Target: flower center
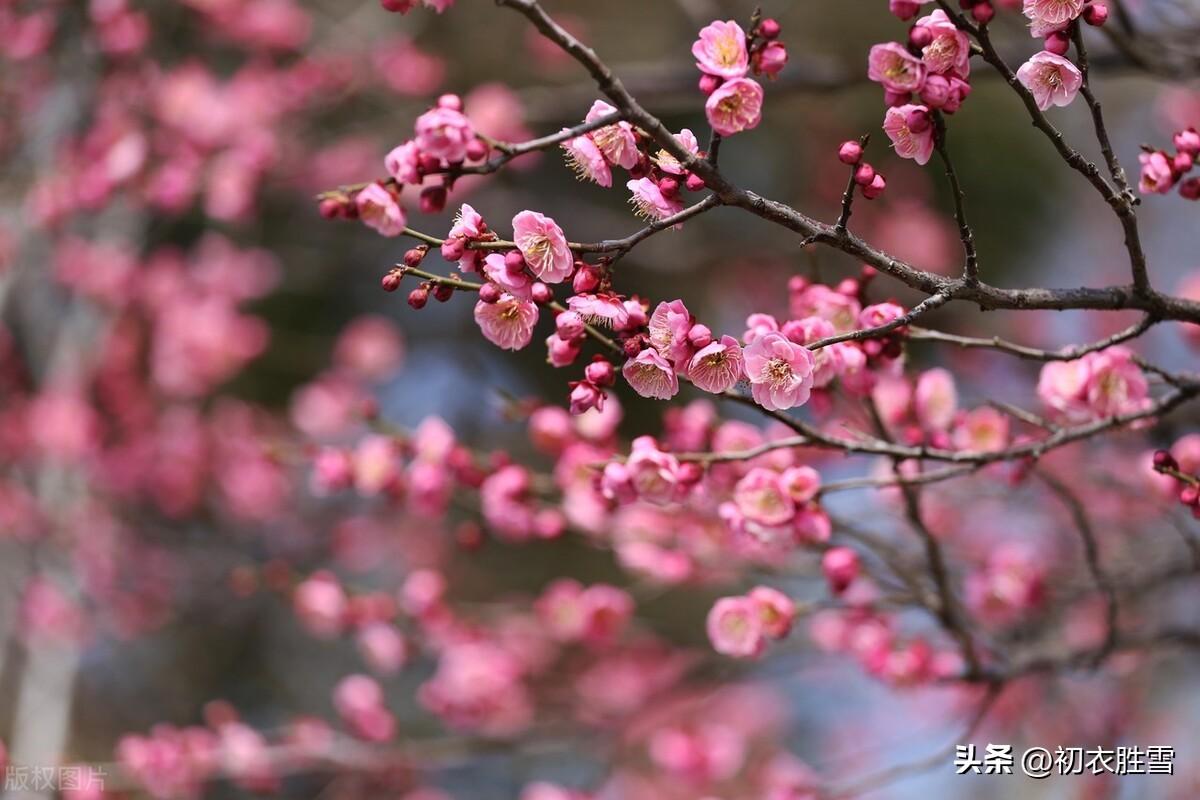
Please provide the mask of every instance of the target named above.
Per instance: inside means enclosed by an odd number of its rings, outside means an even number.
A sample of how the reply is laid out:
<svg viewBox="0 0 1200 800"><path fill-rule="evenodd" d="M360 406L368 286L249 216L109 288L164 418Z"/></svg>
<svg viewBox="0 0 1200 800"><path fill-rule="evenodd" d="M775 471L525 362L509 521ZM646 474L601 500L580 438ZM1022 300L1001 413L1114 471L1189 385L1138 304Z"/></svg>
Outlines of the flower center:
<svg viewBox="0 0 1200 800"><path fill-rule="evenodd" d="M793 372L790 364L786 361L780 358L776 358L767 363L765 372L770 382L776 385L783 385L791 382L793 378Z"/></svg>

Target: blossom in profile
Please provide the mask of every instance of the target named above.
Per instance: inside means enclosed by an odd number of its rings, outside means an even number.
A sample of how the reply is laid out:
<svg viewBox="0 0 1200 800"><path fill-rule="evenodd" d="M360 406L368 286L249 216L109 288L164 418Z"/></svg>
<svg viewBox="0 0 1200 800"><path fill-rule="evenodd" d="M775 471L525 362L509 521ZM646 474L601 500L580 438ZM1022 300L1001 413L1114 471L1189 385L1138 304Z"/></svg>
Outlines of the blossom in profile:
<svg viewBox="0 0 1200 800"><path fill-rule="evenodd" d="M768 332L749 345L744 351L745 371L750 382L754 400L768 410L783 410L801 405L808 401L813 384L814 358L809 350L790 341L780 333Z"/></svg>
<svg viewBox="0 0 1200 800"><path fill-rule="evenodd" d="M1035 27L1057 29L1061 28L1079 16L1086 4L1086 0L1023 0L1023 13Z"/></svg>
<svg viewBox="0 0 1200 800"><path fill-rule="evenodd" d="M757 127L762 117L763 90L760 84L750 78L738 78L726 82L716 89L708 98L705 105L706 116L714 131L723 136L728 136Z"/></svg>
<svg viewBox="0 0 1200 800"><path fill-rule="evenodd" d="M1138 155L1141 166L1139 185L1140 191L1145 194L1168 194L1176 182L1176 178L1170 157L1164 151L1156 151L1148 153L1144 152Z"/></svg>
<svg viewBox="0 0 1200 800"><path fill-rule="evenodd" d="M1062 56L1046 51L1041 51L1033 56L1017 70L1017 78L1033 95L1039 109L1046 110L1052 105L1059 106L1067 106L1073 101L1082 84L1082 74L1076 65Z"/></svg>
<svg viewBox="0 0 1200 800"><path fill-rule="evenodd" d="M678 176L685 175L687 171L677 158L664 149L660 149L653 157L654 162L663 172ZM674 135L675 139L684 150L693 155L697 155L699 151L699 143L694 133L689 128L683 128L680 132Z"/></svg>
<svg viewBox="0 0 1200 800"><path fill-rule="evenodd" d="M530 269L539 279L548 283L560 283L572 273L574 258L563 232L554 220L540 213L526 210L519 213L513 218L514 241Z"/></svg>
<svg viewBox="0 0 1200 800"><path fill-rule="evenodd" d="M505 292L496 303L488 303L482 300L478 301L474 310L474 318L486 339L499 347L511 350L520 350L529 344L538 318L537 306L531 301L521 299Z"/></svg>
<svg viewBox="0 0 1200 800"><path fill-rule="evenodd" d="M591 181L605 188L611 187L612 183L611 167L598 146L590 136L584 135L566 140L561 146L568 164L579 179Z"/></svg>
<svg viewBox="0 0 1200 800"><path fill-rule="evenodd" d="M463 162L467 157L468 148L477 135L469 119L459 110L449 107L439 106L418 117L415 126L416 143L423 154L429 154L448 163Z"/></svg>
<svg viewBox="0 0 1200 800"><path fill-rule="evenodd" d="M356 204L359 217L364 223L385 237L394 237L400 234L407 224L406 214L392 195L378 183L371 183L357 193Z"/></svg>
<svg viewBox="0 0 1200 800"><path fill-rule="evenodd" d="M627 181L627 187L631 192L630 202L633 206L637 215L642 218L651 221L656 221L666 219L683 210L683 202L677 198L672 199L665 196L655 181L648 177L644 177L636 180Z"/></svg>
<svg viewBox="0 0 1200 800"><path fill-rule="evenodd" d="M749 68L749 56L746 44L746 33L736 22L732 21L715 21L699 31L699 37L692 46L692 53L696 60L696 67L705 73L727 79L742 78Z"/></svg>
<svg viewBox="0 0 1200 800"><path fill-rule="evenodd" d="M922 61L930 72L937 74L950 73L965 79L969 74L970 42L965 33L959 30L942 9L936 9L928 16L917 21L916 26L927 30L932 37L930 43L922 48Z"/></svg>
<svg viewBox="0 0 1200 800"><path fill-rule="evenodd" d="M627 122L619 122L599 128L589 135L610 164L627 169L634 167L641 158L632 126ZM616 108L601 100L596 100L584 120L590 123L617 112Z"/></svg>

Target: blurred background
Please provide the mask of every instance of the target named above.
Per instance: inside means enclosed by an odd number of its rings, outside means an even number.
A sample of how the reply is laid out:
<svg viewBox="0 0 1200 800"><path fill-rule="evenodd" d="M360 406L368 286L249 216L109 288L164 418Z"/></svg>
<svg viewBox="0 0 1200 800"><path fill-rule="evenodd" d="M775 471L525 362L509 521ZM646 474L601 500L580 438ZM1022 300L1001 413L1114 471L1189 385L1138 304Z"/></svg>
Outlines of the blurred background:
<svg viewBox="0 0 1200 800"><path fill-rule="evenodd" d="M353 498L315 499L307 489L306 444L330 438L373 396L382 424L409 431L436 414L465 445L552 467L530 444L519 400L566 404L566 378L544 362L545 319L530 349L503 355L480 337L465 297L414 311L379 282L412 241L381 238L357 222L321 220L313 196L326 188L384 177L383 155L411 134L413 120L442 92L458 92L478 129L512 142L579 123L597 95L580 68L535 36L522 17L481 0L460 0L445 13L386 14L375 0L183 0L167 3L0 0L0 634L0 734L12 764L113 763L120 737L159 725L201 726L228 711L269 736L305 716L333 718L332 686L363 666L353 644L316 640L298 620L284 586L326 568L360 591L394 590L415 567L437 565L463 607L535 595L556 575L634 586L641 620L671 648L705 651L704 614L727 585L648 587L630 578L607 550L573 537L528 547L485 541L458 514L438 523ZM1112 780L955 777L944 748L958 737L974 696L936 686L896 691L841 660L797 645L757 666L712 666L746 725L822 773L846 780L942 752L937 766L865 797L1197 797L1195 657L1175 656L1145 673L1132 662L1042 688L995 712L1003 742L1047 745L1121 742L1177 747L1176 775ZM723 144L721 168L738 183L828 221L835 218L845 180L837 143L870 132L869 159L889 177L884 198L857 204L851 228L875 245L924 268L953 275L962 261L946 183L933 164L924 169L888 154L879 88L865 79L869 45L906 36L882 1L761 2L762 12L780 21L791 61L767 92L763 125ZM1059 162L1004 83L978 66L969 103L951 120L950 137L987 281L1003 287L1121 284L1128 270L1118 228L1094 191ZM618 265L618 288L652 300L680 298L715 331L738 332L752 311L787 315L786 280L797 273L833 284L861 266L827 250L798 248L794 235L736 210L720 209L642 244ZM698 29L714 19L748 20L757 4L732 0L547 0L547 10L597 50L643 104L673 129L707 130L689 49ZM578 183L555 151L523 157L494 177L461 180L444 214L422 216L409 196L410 227L443 237L460 202L470 202L502 235L522 208L551 213L574 242L623 237L640 227L623 190ZM616 757L593 740L548 738L529 748L467 744L428 755L434 766L421 781L463 799L512 798L538 778L586 788L602 781ZM1200 87L1146 74L1090 29L1096 83L1118 154L1132 173L1142 143L1162 147L1179 127L1200 123ZM988 312L957 303L924 320L927 326L979 336L998 334L1046 348L1092 340L1137 321L1129 314ZM1195 205L1152 196L1138 209L1156 287L1178 291L1200 267ZM950 367L966 405L989 397L1031 406L1037 365L922 344L909 351L915 365ZM441 724L413 700L434 666L420 659L382 682L404 739L440 741ZM288 797L405 796L412 775L361 783L321 768L292 775L276 790ZM1050 521L999 510L1006 490L986 486L972 524L1008 535L1070 538ZM1185 38L1195 3L1130 3L1143 35ZM1137 348L1166 368L1195 368L1195 354L1177 325L1160 325ZM621 438L662 431L662 406L620 387ZM1015 64L1037 49L1018 13L1001 11L993 36ZM1049 112L1076 147L1098 160L1084 107ZM837 516L885 532L896 527L851 493L830 503ZM1164 445L1196 428L1196 411L1183 410L1151 434ZM261 787L220 779L193 790L202 797L246 796ZM1170 613L1195 623L1195 587L1162 598ZM811 571L779 579L799 597L820 595ZM1137 535L1138 517L1123 510L1110 521L1114 536ZM917 297L882 277L872 291L910 305ZM862 461L830 464L827 477L863 474ZM1118 471L1135 461L1131 449L1105 451ZM112 777L116 791L155 791ZM720 408L723 418L755 420L740 409ZM1112 553L1136 565L1136 548ZM611 797L654 795L609 788ZM426 267L448 272L435 252Z"/></svg>

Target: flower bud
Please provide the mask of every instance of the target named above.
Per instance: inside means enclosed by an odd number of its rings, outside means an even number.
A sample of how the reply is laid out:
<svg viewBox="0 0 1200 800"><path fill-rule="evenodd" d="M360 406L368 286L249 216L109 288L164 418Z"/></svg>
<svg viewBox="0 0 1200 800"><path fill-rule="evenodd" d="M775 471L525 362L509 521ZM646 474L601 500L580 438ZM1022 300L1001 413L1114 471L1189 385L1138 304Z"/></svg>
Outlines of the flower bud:
<svg viewBox="0 0 1200 800"><path fill-rule="evenodd" d="M587 380L601 387L612 386L615 382L615 369L612 363L605 359L593 360L585 369L585 376Z"/></svg>
<svg viewBox="0 0 1200 800"><path fill-rule="evenodd" d="M1200 134L1193 127L1180 131L1173 137L1174 145L1177 150L1188 153L1194 157L1200 156Z"/></svg>
<svg viewBox="0 0 1200 800"><path fill-rule="evenodd" d="M942 75L931 75L926 80L921 90L920 95L921 100L931 108L939 109L943 107L949 102L951 94L951 82Z"/></svg>
<svg viewBox="0 0 1200 800"><path fill-rule="evenodd" d="M1046 35L1044 44L1045 50L1057 55L1061 56L1065 55L1069 48L1070 41L1067 35L1062 32L1054 32Z"/></svg>
<svg viewBox="0 0 1200 800"><path fill-rule="evenodd" d="M1200 500L1200 487L1190 484L1181 489L1179 495L1179 500L1183 505L1193 506L1197 505Z"/></svg>
<svg viewBox="0 0 1200 800"><path fill-rule="evenodd" d="M403 14L408 13L414 6L417 0L380 0L383 10Z"/></svg>
<svg viewBox="0 0 1200 800"><path fill-rule="evenodd" d="M553 301L553 293L545 283L538 281L531 286L531 298L535 303L544 304Z"/></svg>
<svg viewBox="0 0 1200 800"><path fill-rule="evenodd" d="M337 199L331 198L327 198L320 201L318 205L318 211L321 217L325 219L332 219L338 217L341 213L342 205Z"/></svg>
<svg viewBox="0 0 1200 800"><path fill-rule="evenodd" d="M687 335L689 343L697 349L701 349L712 343L713 339L712 332L707 326L697 323L690 328Z"/></svg>
<svg viewBox="0 0 1200 800"><path fill-rule="evenodd" d="M442 255L445 260L453 262L460 260L463 256L466 250L466 244L465 240L459 237L447 239L442 243L440 250Z"/></svg>
<svg viewBox="0 0 1200 800"><path fill-rule="evenodd" d="M506 271L513 273L520 273L525 267L526 263L523 256L519 250L513 250L506 253L504 257L504 263Z"/></svg>
<svg viewBox="0 0 1200 800"><path fill-rule="evenodd" d="M909 103L911 96L911 92L899 92L891 90L886 90L884 96L885 104L889 107L901 106Z"/></svg>
<svg viewBox="0 0 1200 800"><path fill-rule="evenodd" d="M781 27L777 20L770 18L766 18L761 20L758 26L758 33L765 39L775 39L781 34Z"/></svg>
<svg viewBox="0 0 1200 800"><path fill-rule="evenodd" d="M582 316L577 312L568 310L561 313L555 318L556 331L561 338L566 341L574 341L583 337L585 333L585 322Z"/></svg>
<svg viewBox="0 0 1200 800"><path fill-rule="evenodd" d="M721 85L722 81L719 77L707 74L703 74L700 79L698 85L701 92L706 95L711 95Z"/></svg>
<svg viewBox="0 0 1200 800"><path fill-rule="evenodd" d="M929 26L920 25L922 26L915 26L910 29L908 38L911 45L919 49L922 49L932 43L933 39L933 33Z"/></svg>
<svg viewBox="0 0 1200 800"><path fill-rule="evenodd" d="M422 214L435 214L443 211L447 201L447 189L443 186L431 186L422 190L419 197L419 207Z"/></svg>
<svg viewBox="0 0 1200 800"><path fill-rule="evenodd" d="M863 154L863 148L859 142L850 140L842 143L839 148L838 157L841 162L848 165L856 165L861 161Z"/></svg>
<svg viewBox="0 0 1200 800"><path fill-rule="evenodd" d="M585 264L577 269L573 281L573 289L576 294L585 293L590 293L598 287L600 282L600 276L594 267L590 265Z"/></svg>
<svg viewBox="0 0 1200 800"><path fill-rule="evenodd" d="M869 163L863 162L857 168L854 175L854 182L863 187L867 187L871 185L876 175L874 168Z"/></svg>
<svg viewBox="0 0 1200 800"><path fill-rule="evenodd" d="M870 185L862 188L863 196L869 200L875 199L882 195L886 188L886 181L883 175L876 174Z"/></svg>
<svg viewBox="0 0 1200 800"><path fill-rule="evenodd" d="M454 288L447 284L436 284L432 291L434 298L440 302L447 302L453 296Z"/></svg>
<svg viewBox="0 0 1200 800"><path fill-rule="evenodd" d="M438 107L457 111L461 111L463 107L463 103L462 99L459 95L451 93L447 93L438 97L437 102Z"/></svg>
<svg viewBox="0 0 1200 800"><path fill-rule="evenodd" d="M971 8L972 15L979 24L986 24L994 18L995 14L995 9L990 2L979 2Z"/></svg>
<svg viewBox="0 0 1200 800"><path fill-rule="evenodd" d="M705 187L705 182L700 176L689 173L686 180L686 186L689 191L695 192L703 190Z"/></svg>
<svg viewBox="0 0 1200 800"><path fill-rule="evenodd" d="M1173 456L1168 450L1160 449L1153 454L1153 466L1158 470L1175 469L1179 468L1177 462Z"/></svg>
<svg viewBox="0 0 1200 800"><path fill-rule="evenodd" d="M1097 27L1103 26L1107 20L1109 15L1109 10L1106 4L1095 2L1091 2L1083 9L1082 16L1085 22L1089 25Z"/></svg>
<svg viewBox="0 0 1200 800"><path fill-rule="evenodd" d="M479 290L480 299L485 303L492 304L498 301L502 294L502 290L495 284L489 282L482 285Z"/></svg>
<svg viewBox="0 0 1200 800"><path fill-rule="evenodd" d="M909 112L906 118L906 124L910 131L914 133L922 133L928 130L932 124L932 120L928 110L922 107L918 107Z"/></svg>
<svg viewBox="0 0 1200 800"><path fill-rule="evenodd" d="M678 180L672 177L664 177L658 181L657 186L664 197L671 199L677 196L680 188Z"/></svg>
<svg viewBox="0 0 1200 800"><path fill-rule="evenodd" d="M787 48L782 42L772 41L755 54L755 65L757 70L771 78L777 77L786 65L788 58Z"/></svg>
<svg viewBox="0 0 1200 800"><path fill-rule="evenodd" d="M889 11L900 20L906 21L916 16L920 9L920 3L915 0L889 0Z"/></svg>
<svg viewBox="0 0 1200 800"><path fill-rule="evenodd" d="M421 247L409 249L403 256L403 262L406 266L415 268L420 266L428 249Z"/></svg>
<svg viewBox="0 0 1200 800"><path fill-rule="evenodd" d="M822 569L831 589L834 594L840 594L845 591L858 576L860 572L860 562L857 553L852 549L845 547L833 547L826 551L822 559Z"/></svg>
<svg viewBox="0 0 1200 800"><path fill-rule="evenodd" d="M596 386L586 381L582 381L573 386L570 395L570 405L569 410L572 415L581 414L593 408L599 408L604 399L604 393Z"/></svg>
<svg viewBox="0 0 1200 800"><path fill-rule="evenodd" d="M470 141L466 148L466 158L470 161L481 161L487 158L490 148L483 140L477 138Z"/></svg>
<svg viewBox="0 0 1200 800"><path fill-rule="evenodd" d="M553 334L547 339L548 363L557 368L562 368L571 365L578 358L580 351L580 343L565 340L557 334Z"/></svg>
<svg viewBox="0 0 1200 800"><path fill-rule="evenodd" d="M1179 192L1183 198L1194 201L1200 200L1200 178L1192 178L1180 183Z"/></svg>
<svg viewBox="0 0 1200 800"><path fill-rule="evenodd" d="M438 157L428 153L421 153L419 157L419 168L422 173L432 173L441 168L441 162Z"/></svg>
<svg viewBox="0 0 1200 800"><path fill-rule="evenodd" d="M385 292L394 292L399 288L402 278L402 274L396 271L391 271L384 275L381 281L381 286Z"/></svg>
<svg viewBox="0 0 1200 800"><path fill-rule="evenodd" d="M419 310L427 304L429 293L427 288L424 285L413 290L410 293L407 300L409 306L415 310Z"/></svg>

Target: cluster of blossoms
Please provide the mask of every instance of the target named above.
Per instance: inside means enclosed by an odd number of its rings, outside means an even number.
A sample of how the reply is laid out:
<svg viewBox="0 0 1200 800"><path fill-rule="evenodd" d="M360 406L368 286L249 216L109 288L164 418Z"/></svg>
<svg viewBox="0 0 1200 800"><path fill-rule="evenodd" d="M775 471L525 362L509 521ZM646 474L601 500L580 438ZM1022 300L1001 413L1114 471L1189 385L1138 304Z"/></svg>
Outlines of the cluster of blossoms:
<svg viewBox="0 0 1200 800"><path fill-rule="evenodd" d="M770 587L760 586L753 589L745 596L723 597L716 601L709 613L707 621L708 634L715 651L725 655L742 658L753 658L763 654L768 639L784 639L790 633L796 611L795 603L784 594Z"/></svg>
<svg viewBox="0 0 1200 800"><path fill-rule="evenodd" d="M703 28L692 48L697 67L702 73L699 88L708 98L705 104L706 116L714 132L722 136L728 136L757 127L762 118L763 88L758 82L747 76L749 72L774 78L781 72L787 60L786 46L778 40L781 30L777 21L768 18L758 22L749 35L734 21L716 21Z"/></svg>
<svg viewBox="0 0 1200 800"><path fill-rule="evenodd" d="M1185 178L1200 157L1200 134L1193 126L1175 133L1172 141L1177 152L1172 156L1166 151L1149 149L1139 156L1141 167L1140 190L1147 194L1168 194L1177 184L1180 196L1190 200L1200 200L1200 177Z"/></svg>
<svg viewBox="0 0 1200 800"><path fill-rule="evenodd" d="M1082 72L1072 61L1065 57L1070 48L1072 31L1080 19L1092 26L1102 26L1108 19L1108 6L1098 0L1024 0L1023 10L1030 23L1031 36L1044 39L1044 50L1034 55L1017 70L1017 77L1033 96L1039 108L1044 111L1052 106L1067 106L1074 100L1083 82Z"/></svg>
<svg viewBox="0 0 1200 800"><path fill-rule="evenodd" d="M1063 420L1074 422L1094 420L1141 411L1150 404L1148 382L1133 353L1123 346L1113 346L1097 352L1090 353L1075 361L1056 361L1048 363L1042 368L1037 388L1039 398L1054 415Z"/></svg>
<svg viewBox="0 0 1200 800"><path fill-rule="evenodd" d="M883 85L887 109L883 126L898 155L926 164L934 151L936 133L933 115L937 110L950 115L958 110L971 91L969 82L971 47L966 34L959 30L943 11L939 9L918 20L910 29L907 45L892 41L871 47L868 60L868 78Z"/></svg>

